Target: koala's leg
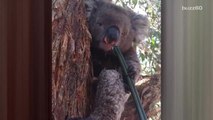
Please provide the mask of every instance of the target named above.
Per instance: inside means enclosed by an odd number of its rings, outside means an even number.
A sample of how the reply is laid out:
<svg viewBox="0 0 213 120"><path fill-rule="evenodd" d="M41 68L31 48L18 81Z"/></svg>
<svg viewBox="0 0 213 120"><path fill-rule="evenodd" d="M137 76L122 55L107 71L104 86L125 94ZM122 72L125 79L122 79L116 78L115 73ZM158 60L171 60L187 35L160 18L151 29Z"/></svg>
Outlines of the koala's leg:
<svg viewBox="0 0 213 120"><path fill-rule="evenodd" d="M121 115L124 109L124 106L129 96L130 95L126 93L124 89L123 82L123 80L121 74L115 70L104 70L100 73L99 78L99 82L97 87L95 108L94 112L90 115L90 118L92 118L92 120L120 120Z"/></svg>
<svg viewBox="0 0 213 120"><path fill-rule="evenodd" d="M120 120L122 112L124 111L124 107L126 102L130 95L126 93L124 88L123 81L121 74L115 70L102 70L99 76L99 81L97 87L96 97L95 102L95 107L94 112L91 113L89 117L85 118L77 118L67 119L70 120Z"/></svg>

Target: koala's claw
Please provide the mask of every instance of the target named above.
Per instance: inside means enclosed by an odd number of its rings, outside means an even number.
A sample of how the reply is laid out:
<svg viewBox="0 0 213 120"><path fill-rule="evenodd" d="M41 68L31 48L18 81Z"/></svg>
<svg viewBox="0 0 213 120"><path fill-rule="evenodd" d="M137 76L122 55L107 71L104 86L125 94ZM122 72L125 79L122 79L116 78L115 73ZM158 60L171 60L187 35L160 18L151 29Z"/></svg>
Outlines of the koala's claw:
<svg viewBox="0 0 213 120"><path fill-rule="evenodd" d="M128 74L130 77L130 78L134 80L136 75L136 71L134 67L130 65L131 66L128 66L127 70Z"/></svg>
<svg viewBox="0 0 213 120"><path fill-rule="evenodd" d="M130 88L128 84L124 82L124 85L125 93L130 93Z"/></svg>
<svg viewBox="0 0 213 120"><path fill-rule="evenodd" d="M136 75L136 71L134 67L130 65L130 67L129 65L127 69L128 75L133 81L134 83L135 79L134 81ZM126 93L130 93L130 89L128 83L127 85L127 81L125 77L127 76L123 76L124 78L124 88Z"/></svg>

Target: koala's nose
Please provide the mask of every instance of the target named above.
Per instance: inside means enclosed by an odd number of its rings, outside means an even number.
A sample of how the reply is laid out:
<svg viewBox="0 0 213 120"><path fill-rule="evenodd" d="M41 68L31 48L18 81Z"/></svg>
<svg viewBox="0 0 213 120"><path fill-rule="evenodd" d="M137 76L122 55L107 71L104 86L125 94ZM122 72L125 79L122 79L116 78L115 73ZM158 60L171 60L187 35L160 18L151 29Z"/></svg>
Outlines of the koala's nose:
<svg viewBox="0 0 213 120"><path fill-rule="evenodd" d="M117 41L118 40L120 36L120 32L118 28L119 27L113 26L112 26L108 28L106 32L106 37L108 38L109 42Z"/></svg>

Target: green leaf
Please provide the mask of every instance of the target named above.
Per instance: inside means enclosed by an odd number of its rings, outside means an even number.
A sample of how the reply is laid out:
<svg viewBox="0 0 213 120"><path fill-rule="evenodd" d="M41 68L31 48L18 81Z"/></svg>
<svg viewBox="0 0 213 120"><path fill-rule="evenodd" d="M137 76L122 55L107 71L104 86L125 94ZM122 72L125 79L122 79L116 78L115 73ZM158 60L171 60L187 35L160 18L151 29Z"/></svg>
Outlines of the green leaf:
<svg viewBox="0 0 213 120"><path fill-rule="evenodd" d="M132 0L132 2L134 5L134 7L137 5L138 1L139 0Z"/></svg>

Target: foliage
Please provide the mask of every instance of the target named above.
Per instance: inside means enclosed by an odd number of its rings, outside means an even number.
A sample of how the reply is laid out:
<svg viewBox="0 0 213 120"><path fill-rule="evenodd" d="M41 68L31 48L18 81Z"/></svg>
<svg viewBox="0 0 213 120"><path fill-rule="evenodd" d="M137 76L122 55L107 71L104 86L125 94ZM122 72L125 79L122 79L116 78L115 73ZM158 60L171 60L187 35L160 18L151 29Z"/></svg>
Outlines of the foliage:
<svg viewBox="0 0 213 120"><path fill-rule="evenodd" d="M142 69L142 75L150 75L158 73L160 73L161 65L161 50L160 52L161 44L160 40L161 36L161 1L159 0L114 0L113 2L118 5L129 8L136 12L147 16L149 20L150 24L149 36L140 44L137 50L137 52L141 61Z"/></svg>

